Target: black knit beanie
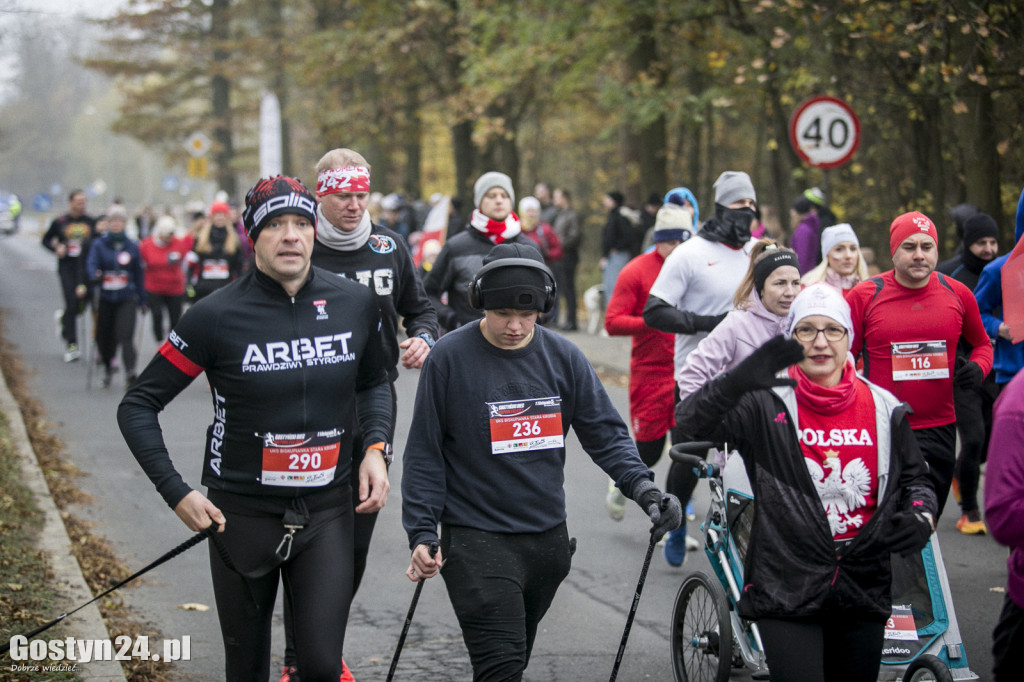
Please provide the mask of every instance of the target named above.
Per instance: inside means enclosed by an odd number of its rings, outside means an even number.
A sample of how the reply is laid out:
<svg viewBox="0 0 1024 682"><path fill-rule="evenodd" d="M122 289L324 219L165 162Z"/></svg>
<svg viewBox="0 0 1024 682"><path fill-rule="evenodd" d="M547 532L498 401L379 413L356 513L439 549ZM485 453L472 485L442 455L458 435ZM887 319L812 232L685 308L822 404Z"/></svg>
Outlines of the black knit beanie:
<svg viewBox="0 0 1024 682"><path fill-rule="evenodd" d="M963 224L963 244L965 249L970 247L974 243L984 238L989 237L998 239L998 226L995 220L987 214L983 213L977 213L966 220Z"/></svg>

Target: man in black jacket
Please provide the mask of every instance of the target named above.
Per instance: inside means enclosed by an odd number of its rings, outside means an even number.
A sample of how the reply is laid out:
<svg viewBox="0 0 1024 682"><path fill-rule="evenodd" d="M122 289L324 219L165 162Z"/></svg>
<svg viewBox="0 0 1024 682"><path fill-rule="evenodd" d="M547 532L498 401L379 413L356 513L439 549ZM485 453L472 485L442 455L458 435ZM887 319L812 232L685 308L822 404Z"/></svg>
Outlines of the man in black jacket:
<svg viewBox="0 0 1024 682"><path fill-rule="evenodd" d="M60 279L65 308L61 318L61 333L66 345L64 361L71 362L79 359L80 353L78 346L76 320L80 303L87 294L85 264L91 240L95 231L95 220L86 214L86 196L84 191L76 189L69 194L69 204L67 213L53 220L42 239L42 245L55 253L58 259L58 274Z"/></svg>
<svg viewBox="0 0 1024 682"><path fill-rule="evenodd" d="M217 523L220 532L211 535L211 573L225 648L225 679L246 681L269 678L271 622L279 581L288 586L299 665L307 679L338 679L353 584L353 495L359 498L355 513L377 512L386 502L390 486L386 468L393 417L377 305L367 288L310 265L315 231L316 198L296 179L279 176L262 180L247 193L244 225L255 250L255 269L190 308L123 399L118 411L118 424L132 452L162 497L189 529L197 532ZM208 429L202 479L207 496L192 488L174 468L159 426L158 413L204 371L209 382L215 411ZM350 481L352 448L363 450L356 491ZM352 444L357 422L360 444Z"/></svg>
<svg viewBox="0 0 1024 682"><path fill-rule="evenodd" d="M470 305L467 298L469 285L490 249L497 244L509 242L533 246L532 242L522 234L519 219L512 209L515 202L515 194L510 176L492 171L484 174L476 181L474 189L475 207L467 228L446 241L433 266L424 280L424 287L438 315L441 326L448 332L480 318L482 313Z"/></svg>

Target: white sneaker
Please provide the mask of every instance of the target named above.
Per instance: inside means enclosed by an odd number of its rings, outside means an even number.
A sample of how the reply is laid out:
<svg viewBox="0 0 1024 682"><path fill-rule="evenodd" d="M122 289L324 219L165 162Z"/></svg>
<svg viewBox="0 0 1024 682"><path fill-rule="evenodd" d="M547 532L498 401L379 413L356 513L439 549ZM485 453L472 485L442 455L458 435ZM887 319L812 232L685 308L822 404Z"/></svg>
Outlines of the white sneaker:
<svg viewBox="0 0 1024 682"><path fill-rule="evenodd" d="M609 481L609 486L606 498L606 508L611 519L615 521L620 521L624 518L625 512L625 503L626 499L619 489L615 486L614 482Z"/></svg>
<svg viewBox="0 0 1024 682"><path fill-rule="evenodd" d="M686 537L685 544L687 551L694 551L698 550L702 547L702 543L696 539L688 535Z"/></svg>
<svg viewBox="0 0 1024 682"><path fill-rule="evenodd" d="M66 363L77 361L81 357L81 353L77 345L77 344L72 343L67 345L63 358Z"/></svg>

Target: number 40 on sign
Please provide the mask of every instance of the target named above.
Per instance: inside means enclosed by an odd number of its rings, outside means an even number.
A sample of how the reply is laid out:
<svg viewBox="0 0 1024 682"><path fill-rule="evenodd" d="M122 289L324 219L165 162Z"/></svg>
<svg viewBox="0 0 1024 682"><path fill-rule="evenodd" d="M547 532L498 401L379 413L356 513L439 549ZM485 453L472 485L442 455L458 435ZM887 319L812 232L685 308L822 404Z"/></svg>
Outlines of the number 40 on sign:
<svg viewBox="0 0 1024 682"><path fill-rule="evenodd" d="M843 165L851 159L859 144L860 126L858 118L851 107L844 101L835 97L819 96L807 100L801 104L790 119L789 134L791 145L800 158L808 164L824 169L834 168Z"/></svg>

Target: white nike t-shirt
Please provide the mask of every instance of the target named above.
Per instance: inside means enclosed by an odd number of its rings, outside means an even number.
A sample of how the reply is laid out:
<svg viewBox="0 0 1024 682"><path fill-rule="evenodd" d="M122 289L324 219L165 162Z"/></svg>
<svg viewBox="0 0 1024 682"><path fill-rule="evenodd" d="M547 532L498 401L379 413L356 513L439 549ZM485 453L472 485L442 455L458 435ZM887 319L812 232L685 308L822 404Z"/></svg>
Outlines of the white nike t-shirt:
<svg viewBox="0 0 1024 682"><path fill-rule="evenodd" d="M682 310L702 315L716 315L730 311L733 307L732 300L749 267L749 254L756 240L752 238L742 249L733 249L720 242L712 242L697 235L679 246L667 257L650 291L650 295L656 296ZM674 365L677 382L686 357L708 333L699 332L693 335L677 334L675 338Z"/></svg>

